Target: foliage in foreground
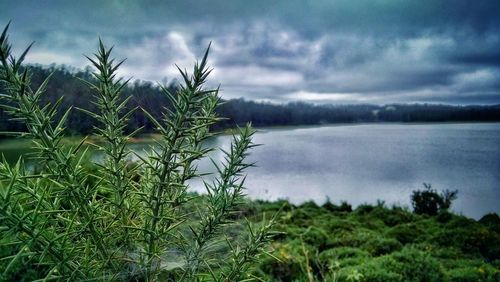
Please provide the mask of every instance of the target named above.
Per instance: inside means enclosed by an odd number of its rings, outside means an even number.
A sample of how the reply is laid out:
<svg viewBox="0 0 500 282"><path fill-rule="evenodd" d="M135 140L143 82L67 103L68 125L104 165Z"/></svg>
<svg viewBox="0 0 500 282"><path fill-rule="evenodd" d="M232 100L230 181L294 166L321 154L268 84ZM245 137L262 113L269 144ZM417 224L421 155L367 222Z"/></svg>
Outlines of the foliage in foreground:
<svg viewBox="0 0 500 282"><path fill-rule="evenodd" d="M310 201L297 207L285 201L269 202L257 201L248 206L247 213L253 219L258 221L262 213L272 213L282 208L281 215L275 228L283 233L274 240L272 254L280 260L263 259L254 273L268 281L435 281L500 281L500 217L496 214L488 214L478 221L448 212L444 212L434 216L420 215L397 206L387 207L382 201L375 205L362 205L353 210L349 204L335 205L328 202L321 207Z"/></svg>
<svg viewBox="0 0 500 282"><path fill-rule="evenodd" d="M1 94L3 108L16 120L25 124L28 131L10 134L32 139L35 152L31 157L36 160L37 167L26 168L23 157L14 166L5 161L0 162L0 273L0 280L80 281L84 280L171 281L196 281L200 280L233 281L246 278L246 272L250 265L263 251L270 239L272 221L257 225L247 223L246 239L234 238L223 232L243 200L244 170L251 165L244 161L249 149L254 146L251 141L253 131L249 126L242 128L234 139L223 164L217 166L218 176L214 182L206 184L208 195L193 205L187 190L189 180L198 177L195 164L212 149L201 146L202 142L212 135L207 129L220 119L214 113L219 103L218 89L205 89L203 86L211 70L207 67L208 48L201 62L195 64L192 75L179 69L184 79L184 85L173 95L164 87L163 94L170 99L174 110L166 109L160 121L145 112L161 137L146 155L135 155L141 161L130 164L131 153L126 146L127 142L135 133L124 135L124 128L135 109L125 110L130 97L125 98L120 94L128 82L116 78L116 72L122 62L116 62L110 56L111 51L100 42L97 54L89 60L96 69L94 83L85 82L94 92L95 111L80 109L96 121L95 133L106 142L95 146L106 154L103 163L89 164L83 139L76 147L62 142L65 131L65 122L72 111L71 107L56 119L62 96L56 103L44 105L40 103L50 77L36 87L30 82L31 74L29 68L21 65L30 47L16 59L11 53L11 46L7 39L7 25L0 38L0 81L7 93ZM198 218L194 222L186 218Z"/></svg>

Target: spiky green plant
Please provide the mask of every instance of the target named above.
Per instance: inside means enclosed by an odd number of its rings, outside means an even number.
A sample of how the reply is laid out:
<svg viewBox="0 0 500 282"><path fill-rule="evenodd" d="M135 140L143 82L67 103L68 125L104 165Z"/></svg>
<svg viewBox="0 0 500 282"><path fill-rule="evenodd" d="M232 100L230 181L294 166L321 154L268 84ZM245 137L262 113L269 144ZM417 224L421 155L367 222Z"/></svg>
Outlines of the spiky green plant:
<svg viewBox="0 0 500 282"><path fill-rule="evenodd" d="M180 69L184 82L174 95L162 86L162 91L171 100L172 108L166 108L161 119L157 119L141 108L155 125L160 137L147 156L136 155L140 161L131 165L129 160L132 153L126 146L128 140L141 129L125 136L125 128L129 118L137 109L126 112L125 108L130 98L124 98L121 91L128 81L117 78L117 71L123 61L116 63L111 57L112 48L107 49L99 39L98 53L88 59L96 69L93 81L83 81L95 91L94 100L97 112L80 109L96 120L95 133L103 141L94 147L104 152L105 158L95 173L88 171L88 148L85 137L76 147L63 143L65 121L73 109L67 109L57 121L59 105L63 98L53 105L41 105L41 98L46 90L50 76L37 88L31 84L29 67L22 65L31 45L17 59L12 55L7 36L8 24L0 38L0 80L7 92L0 95L3 102L1 106L16 120L24 123L28 131L9 134L32 139L35 150L34 160L40 165L35 172L26 168L23 157L13 166L2 160L0 166L0 279L31 279L43 281L117 280L156 281L235 281L248 278L245 273L249 266L265 249L272 236L272 219L268 224L256 227L248 223L247 240L237 240L224 236L224 227L232 223L231 214L237 210L243 199L244 170L252 165L245 161L249 149L255 146L251 141L254 131L247 125L234 138L229 151L225 152L225 162L217 166L218 174L214 183L205 183L208 195L192 198L188 192L188 181L199 176L195 163L206 156L213 149L204 147L203 142L212 136L208 128L218 121L215 110L220 102L217 89L205 89L204 84L211 71L207 66L208 48L200 62L195 64L192 74ZM226 252L217 251L222 244L226 244ZM24 273L13 273L22 269Z"/></svg>

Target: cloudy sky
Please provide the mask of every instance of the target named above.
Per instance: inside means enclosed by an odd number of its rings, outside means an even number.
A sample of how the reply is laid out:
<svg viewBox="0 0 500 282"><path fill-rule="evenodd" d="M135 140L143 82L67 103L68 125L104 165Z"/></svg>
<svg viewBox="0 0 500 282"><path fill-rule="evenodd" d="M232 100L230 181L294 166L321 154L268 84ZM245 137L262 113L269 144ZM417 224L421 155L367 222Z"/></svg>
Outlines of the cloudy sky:
<svg viewBox="0 0 500 282"><path fill-rule="evenodd" d="M500 0L494 0L301 0L262 0L240 1L231 0L127 1L68 1L14 1L0 0L0 24L4 25L11 19L10 37L16 50L20 50L32 41L37 41L28 58L28 62L45 64L56 63L82 68L88 64L82 54L91 54L96 47L99 35L107 45L115 45L115 56L128 59L120 71L124 76L153 81L173 80L178 76L174 64L189 68L195 59L200 57L211 40L213 46L209 63L216 69L209 82L215 85L221 84L223 98L240 98L274 102L305 101L315 103L372 103L376 104L418 102L457 104L500 104Z"/></svg>

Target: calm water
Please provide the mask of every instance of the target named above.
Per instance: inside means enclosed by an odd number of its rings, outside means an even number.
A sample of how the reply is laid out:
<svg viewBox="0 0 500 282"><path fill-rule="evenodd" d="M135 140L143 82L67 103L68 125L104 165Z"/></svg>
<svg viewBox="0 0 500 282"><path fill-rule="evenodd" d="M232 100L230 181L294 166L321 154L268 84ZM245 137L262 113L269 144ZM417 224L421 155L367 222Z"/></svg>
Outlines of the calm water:
<svg viewBox="0 0 500 282"><path fill-rule="evenodd" d="M452 206L453 210L478 219L487 212L500 212L500 124L376 124L316 127L276 130L261 130L254 138L255 143L265 144L253 150L249 160L257 162L258 167L249 170L246 184L249 197L273 200L284 197L297 204L310 199L322 204L328 196L333 203L345 200L354 205L365 203L375 203L377 199L384 200L388 204L396 203L405 206L410 206L410 196L412 190L423 188L422 182L431 183L437 190L448 189L459 189L458 198ZM213 140L214 145L225 148L229 146L230 136L222 136ZM200 168L210 171L209 163L203 163ZM214 154L214 159L222 159L222 154ZM201 189L199 183L193 183L196 189Z"/></svg>
<svg viewBox="0 0 500 282"><path fill-rule="evenodd" d="M422 182L431 183L435 189L459 190L458 198L452 206L453 210L471 217L478 218L489 212L500 212L500 123L484 124L369 124L260 130L254 137L254 142L263 145L252 150L249 161L257 162L257 167L249 169L246 183L247 193L250 197L270 200L285 198L297 204L310 199L322 204L328 196L334 204L344 200L355 206L364 203L376 203L377 199L383 200L389 205L394 203L410 207L410 197L412 190L423 188ZM229 148L231 137L223 135L211 140L209 145L224 148ZM199 164L200 171L207 172L214 172L210 160ZM201 181L195 181L190 184L193 190L204 191ZM135 150L141 151L149 144L135 144L130 146ZM223 156L219 151L212 154L214 160L222 160ZM4 142L4 146L0 148L1 153L9 153ZM16 152L23 149L27 144L16 146Z"/></svg>

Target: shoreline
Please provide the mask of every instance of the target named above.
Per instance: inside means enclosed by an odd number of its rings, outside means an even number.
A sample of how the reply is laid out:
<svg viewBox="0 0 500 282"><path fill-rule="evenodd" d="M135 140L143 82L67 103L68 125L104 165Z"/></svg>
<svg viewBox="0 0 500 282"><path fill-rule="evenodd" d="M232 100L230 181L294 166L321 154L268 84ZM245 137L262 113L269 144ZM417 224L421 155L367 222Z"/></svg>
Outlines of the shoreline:
<svg viewBox="0 0 500 282"><path fill-rule="evenodd" d="M447 121L425 122L409 122L399 121L389 122L383 121L385 122L358 122L311 124L295 125L280 125L258 126L252 126L257 132L269 130L280 130L303 129L311 128L334 127L350 126L375 125L428 125L451 124L493 124L497 123L500 124L500 121ZM161 136L157 133L153 132L152 132L135 135L137 136L130 138L137 141L130 142L131 144L138 143L145 143L150 141L154 141L154 136ZM97 141L98 136L94 135L68 135L63 138L66 139L79 139L75 141L81 141L81 139L86 138ZM221 135L229 135L236 131L238 127L231 127L211 132L216 136ZM6 141L18 140L19 141L23 140L30 141L27 139L16 137L9 137L4 135L0 135L0 152L1 154L2 144Z"/></svg>

